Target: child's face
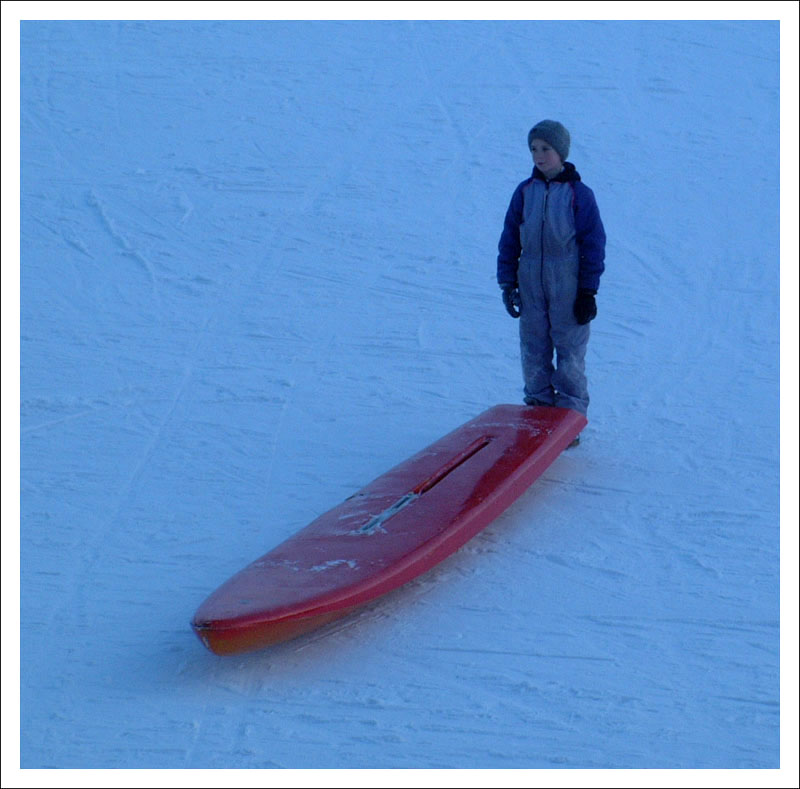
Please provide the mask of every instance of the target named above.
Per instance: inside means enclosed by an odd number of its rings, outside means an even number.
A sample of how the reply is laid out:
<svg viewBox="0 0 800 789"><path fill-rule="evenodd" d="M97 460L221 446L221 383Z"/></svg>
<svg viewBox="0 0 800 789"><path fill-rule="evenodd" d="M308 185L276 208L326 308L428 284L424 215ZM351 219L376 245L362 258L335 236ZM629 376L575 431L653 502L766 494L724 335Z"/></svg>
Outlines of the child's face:
<svg viewBox="0 0 800 789"><path fill-rule="evenodd" d="M553 147L543 140L535 138L531 141L531 151L535 165L546 178L552 178L561 171L563 164L560 156Z"/></svg>

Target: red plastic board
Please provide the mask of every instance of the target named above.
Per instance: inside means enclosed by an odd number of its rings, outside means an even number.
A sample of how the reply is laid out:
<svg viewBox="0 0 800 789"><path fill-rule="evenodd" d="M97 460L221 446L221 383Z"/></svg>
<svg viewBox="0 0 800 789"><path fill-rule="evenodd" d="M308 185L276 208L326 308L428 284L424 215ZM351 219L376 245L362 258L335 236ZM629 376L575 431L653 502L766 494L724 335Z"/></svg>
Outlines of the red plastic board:
<svg viewBox="0 0 800 789"><path fill-rule="evenodd" d="M585 416L568 409L498 404L384 474L241 571L211 594L196 612L191 625L207 648L220 655L251 651L298 636L346 614L431 569L483 529L524 492L586 426Z"/></svg>

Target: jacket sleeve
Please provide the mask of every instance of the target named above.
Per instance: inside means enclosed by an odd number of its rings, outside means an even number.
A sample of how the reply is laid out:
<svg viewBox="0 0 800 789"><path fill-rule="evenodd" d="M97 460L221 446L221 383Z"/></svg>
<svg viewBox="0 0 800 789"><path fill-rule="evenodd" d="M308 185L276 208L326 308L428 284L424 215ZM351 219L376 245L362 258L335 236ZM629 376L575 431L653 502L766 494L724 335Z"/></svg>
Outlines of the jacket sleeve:
<svg viewBox="0 0 800 789"><path fill-rule="evenodd" d="M517 285L517 272L521 250L520 233L519 229L522 222L523 208L523 188L526 182L522 182L515 190L505 217L503 230L498 245L499 254L497 260L497 281L501 287L508 284Z"/></svg>
<svg viewBox="0 0 800 789"><path fill-rule="evenodd" d="M605 269L605 252L606 236L594 195L591 189L579 181L575 186L575 219L576 235L579 251L579 288L597 291L599 287L600 278Z"/></svg>

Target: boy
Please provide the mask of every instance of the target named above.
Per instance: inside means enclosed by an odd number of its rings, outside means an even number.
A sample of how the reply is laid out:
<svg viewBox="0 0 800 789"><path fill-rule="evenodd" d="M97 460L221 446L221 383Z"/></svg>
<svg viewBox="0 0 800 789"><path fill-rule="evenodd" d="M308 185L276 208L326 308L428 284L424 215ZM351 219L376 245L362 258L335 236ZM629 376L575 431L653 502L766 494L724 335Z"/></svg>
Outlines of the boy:
<svg viewBox="0 0 800 789"><path fill-rule="evenodd" d="M506 309L512 317L520 319L520 340L525 404L571 408L585 415L588 409L589 397L585 372L585 355L590 333L589 323L597 314L595 298L604 266L606 237L593 192L583 183L573 164L567 161L571 137L566 128L558 121L544 120L534 126L527 136L535 167L531 177L522 182L513 194L498 247L497 276Z"/></svg>

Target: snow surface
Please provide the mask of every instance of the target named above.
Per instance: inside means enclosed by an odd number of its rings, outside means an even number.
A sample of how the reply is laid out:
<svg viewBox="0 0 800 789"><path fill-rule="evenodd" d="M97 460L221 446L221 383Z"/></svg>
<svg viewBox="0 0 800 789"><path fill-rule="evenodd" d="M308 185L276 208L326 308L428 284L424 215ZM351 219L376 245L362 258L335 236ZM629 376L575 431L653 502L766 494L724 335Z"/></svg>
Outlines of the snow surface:
<svg viewBox="0 0 800 789"><path fill-rule="evenodd" d="M779 768L779 26L776 21L185 22L24 21L21 26L21 767L36 768ZM188 621L205 596L235 572L383 472L492 405L522 400L516 327L502 307L494 277L497 242L511 191L532 169L524 139L533 122L553 116L573 132L571 159L596 195L610 241L588 359L592 403L584 439L493 524L438 568L356 615L297 641L241 657L214 657L193 636Z"/></svg>

